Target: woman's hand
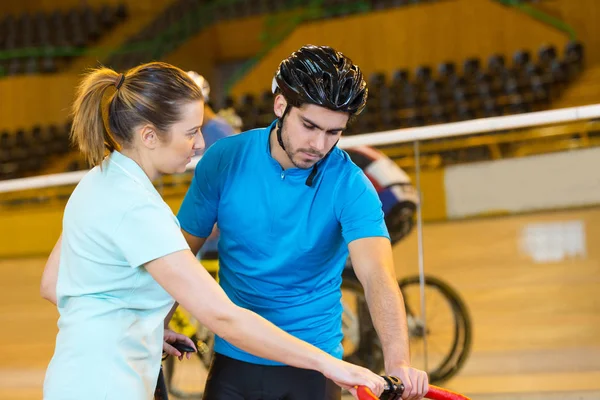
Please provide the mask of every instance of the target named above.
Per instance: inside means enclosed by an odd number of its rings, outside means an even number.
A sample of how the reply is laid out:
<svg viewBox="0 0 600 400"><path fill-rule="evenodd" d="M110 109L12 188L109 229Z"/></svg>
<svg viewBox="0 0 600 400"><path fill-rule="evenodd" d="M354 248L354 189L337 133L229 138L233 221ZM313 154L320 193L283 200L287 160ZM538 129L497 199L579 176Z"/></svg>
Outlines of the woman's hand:
<svg viewBox="0 0 600 400"><path fill-rule="evenodd" d="M182 334L173 331L169 329L165 329L164 332L163 353L164 352L169 355L178 357L180 361L183 359L184 355L174 347L170 344L177 342L182 342L189 346L194 348L196 352L197 350L195 343L188 337ZM192 353L185 353L187 358L190 359Z"/></svg>
<svg viewBox="0 0 600 400"><path fill-rule="evenodd" d="M358 366L336 359L328 357L327 363L324 367L322 372L325 376L333 381L342 388L348 390L357 399L356 386L367 386L376 396L380 396L384 389L385 385L384 379L380 376L365 368Z"/></svg>

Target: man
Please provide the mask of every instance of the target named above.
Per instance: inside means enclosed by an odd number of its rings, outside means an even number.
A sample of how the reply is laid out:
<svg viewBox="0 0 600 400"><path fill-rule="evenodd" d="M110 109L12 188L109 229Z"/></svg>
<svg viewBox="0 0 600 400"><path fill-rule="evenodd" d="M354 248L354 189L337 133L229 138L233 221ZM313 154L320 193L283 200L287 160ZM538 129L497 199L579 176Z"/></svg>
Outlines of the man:
<svg viewBox="0 0 600 400"><path fill-rule="evenodd" d="M232 126L233 130L236 134L241 132L243 126L243 122L241 118L237 113L235 109L233 100L229 97L226 97L224 107L218 111L217 115L222 118L228 123Z"/></svg>
<svg viewBox="0 0 600 400"><path fill-rule="evenodd" d="M396 281L390 241L378 195L366 176L336 144L350 119L360 114L366 104L367 88L360 69L346 56L328 47L304 46L281 63L273 81L275 122L266 128L254 130L220 140L209 149L197 166L193 180L178 214L184 234L193 252L200 249L216 221L221 232L219 245L220 283L233 302L254 311L290 333L338 357L342 357L341 302L341 274L349 253L354 269L364 288L370 311L384 350L386 374L399 377L406 387L404 399L419 399L428 391L427 373L410 367L407 331L403 300ZM205 400L231 400L286 399L295 400L340 399L340 390L322 375L286 366L250 355L227 342L227 338L216 337L214 357L204 395Z"/></svg>
<svg viewBox="0 0 600 400"><path fill-rule="evenodd" d="M207 80L201 75L194 71L188 71L188 74L200 88L204 99L204 121L201 129L205 143L205 150L207 149L219 139L236 134L233 126L223 117L215 113L209 103L210 95L210 86Z"/></svg>
<svg viewBox="0 0 600 400"><path fill-rule="evenodd" d="M220 115L216 114L209 104L210 96L210 84L203 76L194 71L188 71L187 73L200 88L204 101L204 115L203 124L201 129L205 144L204 152L218 140L225 137L231 136L237 133L236 128L230 121L236 122L235 117L236 115L229 112L228 116L229 120L224 118ZM215 226L212 233L206 241L204 245L197 255L199 259L216 259L219 234L217 226ZM241 120L238 122L241 124Z"/></svg>

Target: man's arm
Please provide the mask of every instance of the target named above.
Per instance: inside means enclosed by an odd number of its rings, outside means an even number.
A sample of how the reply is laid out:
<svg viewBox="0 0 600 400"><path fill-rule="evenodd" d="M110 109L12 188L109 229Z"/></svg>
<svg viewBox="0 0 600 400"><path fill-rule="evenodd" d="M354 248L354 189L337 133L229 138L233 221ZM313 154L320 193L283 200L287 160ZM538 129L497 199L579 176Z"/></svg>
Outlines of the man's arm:
<svg viewBox="0 0 600 400"><path fill-rule="evenodd" d="M182 229L182 231L183 235L189 246L191 251L196 256L206 241L208 239L195 236L189 233Z"/></svg>
<svg viewBox="0 0 600 400"><path fill-rule="evenodd" d="M409 346L406 317L403 298L398 286L393 261L391 246L389 240L383 237L372 237L352 241L349 245L349 250L353 268L365 291L365 295L373 322L381 341L385 357L386 371L393 365L410 365Z"/></svg>
<svg viewBox="0 0 600 400"><path fill-rule="evenodd" d="M349 243L350 256L354 270L364 289L372 320L381 342L384 354L386 373L400 378L403 382L409 397L402 397L406 399L417 399L427 392L427 373L410 368L410 358L407 322L404 301L398 285L394 267L391 245L388 239L383 237L370 237L355 240Z"/></svg>
<svg viewBox="0 0 600 400"><path fill-rule="evenodd" d="M40 287L40 294L45 299L56 305L57 301L56 290L60 257L60 252L62 237L61 235L54 247L46 263L42 276Z"/></svg>

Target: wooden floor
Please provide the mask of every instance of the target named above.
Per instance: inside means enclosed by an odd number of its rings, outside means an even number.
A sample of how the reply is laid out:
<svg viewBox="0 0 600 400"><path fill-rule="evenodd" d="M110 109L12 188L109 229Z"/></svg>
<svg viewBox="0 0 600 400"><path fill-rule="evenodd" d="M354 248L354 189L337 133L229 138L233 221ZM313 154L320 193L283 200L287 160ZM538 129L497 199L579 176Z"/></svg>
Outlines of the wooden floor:
<svg viewBox="0 0 600 400"><path fill-rule="evenodd" d="M600 399L600 224L600 208L582 210L425 225L424 233L426 273L442 278L459 291L468 305L473 319L474 332L472 353L461 373L444 386L469 395L474 399L586 399ZM39 297L39 280L45 260L41 258L0 260L0 399L15 400L40 399L45 368L52 354L56 329L57 314L54 307ZM522 250L522 230L531 224L549 223L568 222L582 223L585 234L584 254L553 262L536 262ZM416 234L394 249L399 276L416 274L418 270Z"/></svg>

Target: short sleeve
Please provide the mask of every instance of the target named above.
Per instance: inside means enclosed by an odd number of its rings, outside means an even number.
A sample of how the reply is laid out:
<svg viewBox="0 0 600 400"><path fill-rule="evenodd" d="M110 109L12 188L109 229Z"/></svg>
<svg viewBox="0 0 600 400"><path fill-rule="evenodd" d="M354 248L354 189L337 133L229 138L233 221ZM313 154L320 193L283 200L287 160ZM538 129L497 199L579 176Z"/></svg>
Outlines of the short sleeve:
<svg viewBox="0 0 600 400"><path fill-rule="evenodd" d="M220 156L221 153L220 148L221 143L215 143L203 156L198 163L191 183L178 212L177 216L181 225L182 229L192 235L202 238L206 238L210 235L217 220L218 205L220 197L219 180L221 176L219 172Z"/></svg>
<svg viewBox="0 0 600 400"><path fill-rule="evenodd" d="M135 205L127 211L117 228L113 236L114 241L128 262L133 267L137 267L164 256L178 251L190 249L181 231L177 220L167 205L148 199L148 200Z"/></svg>
<svg viewBox="0 0 600 400"><path fill-rule="evenodd" d="M372 184L360 169L357 169L351 173L349 179L343 181L337 191L335 204L337 208L336 213L338 216L342 230L342 234L346 243L349 243L355 240L368 237L385 237L389 239L389 234L385 224L382 206L376 191Z"/></svg>

